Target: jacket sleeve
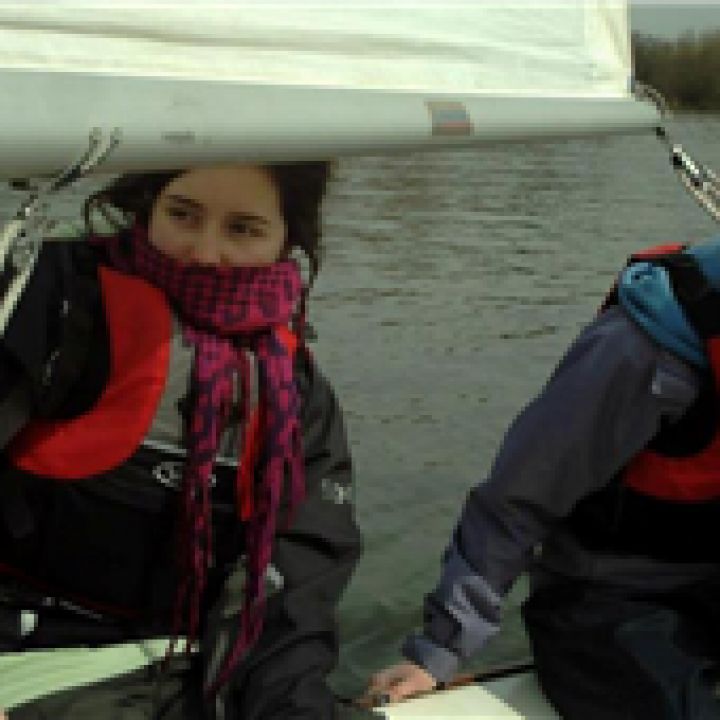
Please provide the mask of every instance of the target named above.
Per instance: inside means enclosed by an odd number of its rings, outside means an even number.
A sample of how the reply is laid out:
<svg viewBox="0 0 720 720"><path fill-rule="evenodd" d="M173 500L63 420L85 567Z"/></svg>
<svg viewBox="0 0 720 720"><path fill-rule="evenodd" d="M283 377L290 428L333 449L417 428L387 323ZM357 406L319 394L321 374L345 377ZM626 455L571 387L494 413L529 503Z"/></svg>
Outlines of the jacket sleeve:
<svg viewBox="0 0 720 720"><path fill-rule="evenodd" d="M53 346L57 339L57 321L61 312L53 319L53 306L57 306L58 287L61 279L58 275L57 253L43 247L35 269L14 308L10 311L4 307L12 301L6 293L0 299L0 307L3 313L10 312L10 317L0 340L0 447L5 446L41 402L44 389L48 383L50 367L48 363L55 350Z"/></svg>
<svg viewBox="0 0 720 720"><path fill-rule="evenodd" d="M106 337L95 262L89 249L80 241L63 242L55 241L43 244L37 263L0 339L0 448L4 447L32 415L53 416L71 394L74 384L83 378L87 364L99 365L96 358L105 354ZM104 381L103 372L95 372L100 381ZM9 300L1 296L0 307Z"/></svg>
<svg viewBox="0 0 720 720"><path fill-rule="evenodd" d="M424 630L406 639L402 653L441 681L450 680L461 662L477 652L500 626L501 601L517 577L527 568L534 549L560 518L566 517L581 498L602 487L658 432L662 421L680 419L697 395L700 380L696 370L660 348L619 309L613 307L589 325L572 345L540 395L522 411L508 430L487 480L478 484L469 494L454 533L443 557L440 581L424 602Z"/></svg>
<svg viewBox="0 0 720 720"><path fill-rule="evenodd" d="M336 717L336 703L325 679L337 662L338 640L336 606L358 560L361 550L361 538L354 518L352 465L339 405L329 384L311 361L302 358L299 379L303 401L302 422L303 426L307 493L290 529L277 533L274 543L271 569L266 578L267 605L263 631L256 645L240 663L227 690L218 696L212 717L237 720L329 720ZM211 636L206 644L206 678L213 677L238 628L237 613L241 603L238 582L235 592L229 585L220 601L225 606L219 614L224 617L210 629Z"/></svg>

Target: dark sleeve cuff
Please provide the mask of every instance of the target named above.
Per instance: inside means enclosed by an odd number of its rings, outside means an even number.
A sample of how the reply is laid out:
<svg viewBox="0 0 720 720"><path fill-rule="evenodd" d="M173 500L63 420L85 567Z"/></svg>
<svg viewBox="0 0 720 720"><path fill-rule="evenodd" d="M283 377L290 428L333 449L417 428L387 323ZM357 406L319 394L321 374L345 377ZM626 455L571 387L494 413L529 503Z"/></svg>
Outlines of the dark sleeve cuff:
<svg viewBox="0 0 720 720"><path fill-rule="evenodd" d="M402 654L410 661L422 667L439 682L447 682L453 679L460 664L460 658L448 649L438 645L422 634L414 634L406 638L401 650Z"/></svg>

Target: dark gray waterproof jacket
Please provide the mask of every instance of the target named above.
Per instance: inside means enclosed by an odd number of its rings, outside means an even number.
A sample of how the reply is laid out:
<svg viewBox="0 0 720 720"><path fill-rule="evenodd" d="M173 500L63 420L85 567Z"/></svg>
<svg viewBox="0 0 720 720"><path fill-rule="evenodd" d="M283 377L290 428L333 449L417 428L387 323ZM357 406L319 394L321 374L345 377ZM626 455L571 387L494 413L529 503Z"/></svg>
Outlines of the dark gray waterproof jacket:
<svg viewBox="0 0 720 720"><path fill-rule="evenodd" d="M337 661L338 641L335 609L361 552L361 539L354 519L352 466L339 405L327 381L307 354L297 353L296 374L301 393L307 493L291 527L278 530L274 543L264 631L258 643L239 664L229 684L209 701L200 693L203 680L212 680L239 627L238 614L242 600L242 535L228 510L233 499L220 496L213 513L224 552L211 580L199 654L174 657L162 674L158 664L90 686L63 690L11 710L10 720L104 718L213 718L220 720L328 720L339 716L338 705L325 680ZM82 609L82 603L53 596L53 580L82 594L128 595L128 602L152 602L167 589L172 566L173 521L177 507L177 488L155 471L178 457L151 443L140 447L132 460L100 478L65 483L19 477L4 460L0 472L0 553L33 577L27 582L0 572L0 652L37 648L98 645L166 634L170 625L114 618ZM108 337L96 272L97 258L81 243L46 242L38 264L0 342L0 443L3 448L32 417L71 417L90 407L103 388L108 369ZM22 627L21 614L32 611L36 619L32 631ZM217 468L218 486L233 478ZM113 585L113 568L124 577L122 583ZM168 607L167 596L158 605Z"/></svg>
<svg viewBox="0 0 720 720"><path fill-rule="evenodd" d="M663 508L663 524L645 533L663 553L630 552L613 538L613 525L622 514L622 489L617 479L624 466L662 431L680 422L695 404L708 377L656 343L619 306L613 306L587 326L572 345L540 394L522 411L508 430L490 473L470 491L455 530L443 557L440 581L425 600L424 629L408 638L403 647L404 656L426 668L439 681L449 681L462 661L477 653L499 628L502 599L521 572L531 571L531 586L573 580L660 591L698 580L717 572L720 551L714 538L720 517L717 502L702 509ZM583 535L585 520L597 516L603 502L613 510L607 516L607 531L604 543L589 543ZM697 523L684 513L702 510L702 523Z"/></svg>

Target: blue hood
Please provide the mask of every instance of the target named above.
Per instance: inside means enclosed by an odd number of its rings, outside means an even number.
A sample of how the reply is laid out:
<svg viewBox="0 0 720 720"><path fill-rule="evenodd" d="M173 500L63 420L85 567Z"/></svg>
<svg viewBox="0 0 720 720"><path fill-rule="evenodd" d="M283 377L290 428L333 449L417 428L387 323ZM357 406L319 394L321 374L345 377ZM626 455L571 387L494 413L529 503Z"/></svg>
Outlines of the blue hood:
<svg viewBox="0 0 720 720"><path fill-rule="evenodd" d="M618 298L621 305L637 323L651 335L659 344L697 367L707 368L709 364L705 353L703 341L692 326L673 293L668 271L664 268L651 262L640 261L631 265L621 273L618 283ZM687 248L685 252L695 258L712 286L720 290L720 237L709 242Z"/></svg>

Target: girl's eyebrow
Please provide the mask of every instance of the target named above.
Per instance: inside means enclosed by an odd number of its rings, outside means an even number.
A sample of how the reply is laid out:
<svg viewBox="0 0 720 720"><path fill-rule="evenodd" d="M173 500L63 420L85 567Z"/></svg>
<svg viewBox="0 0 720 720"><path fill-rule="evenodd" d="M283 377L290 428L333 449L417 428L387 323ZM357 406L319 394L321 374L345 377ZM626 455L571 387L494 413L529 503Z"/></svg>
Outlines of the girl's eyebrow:
<svg viewBox="0 0 720 720"><path fill-rule="evenodd" d="M235 220L251 221L257 223L265 225L269 225L269 220L263 216L247 212L238 211L230 213L231 217ZM203 211L205 208L203 204L190 198L181 195L169 194L168 198L176 202L193 208L193 209Z"/></svg>
<svg viewBox="0 0 720 720"><path fill-rule="evenodd" d="M231 212L230 215L233 221L248 221L263 225L268 225L270 224L268 219L262 216L251 213L243 212Z"/></svg>
<svg viewBox="0 0 720 720"><path fill-rule="evenodd" d="M169 194L168 197L170 199L181 204L187 205L200 210L204 209L203 204L191 199L191 198L173 194Z"/></svg>

